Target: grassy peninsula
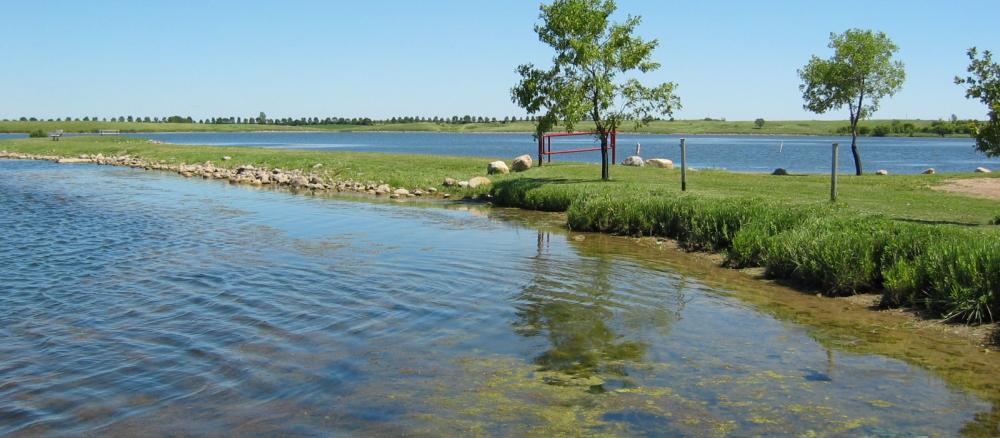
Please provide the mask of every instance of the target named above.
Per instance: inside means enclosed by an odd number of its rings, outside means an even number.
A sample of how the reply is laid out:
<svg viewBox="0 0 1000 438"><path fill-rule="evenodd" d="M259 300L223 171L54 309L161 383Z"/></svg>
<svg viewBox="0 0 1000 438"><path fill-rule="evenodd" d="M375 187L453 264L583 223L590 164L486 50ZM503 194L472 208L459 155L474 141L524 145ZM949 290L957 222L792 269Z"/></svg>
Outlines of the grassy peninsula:
<svg viewBox="0 0 1000 438"><path fill-rule="evenodd" d="M364 125L338 124L323 124L298 126L274 124L219 124L81 121L0 121L0 133L28 133L36 131L48 132L58 130L75 133L95 133L100 130L117 130L130 133L143 132L239 132L262 131L331 131L336 132L359 131L397 131L480 133L534 132L534 122L522 121L508 122L460 123L459 124L426 122L396 123L376 123ZM809 120L791 121L768 121L758 129L752 121L692 120L676 120L672 121L655 121L637 130L630 125L623 127L622 132L635 132L659 134L775 135L836 135L838 130L845 126L845 122ZM931 127L933 120L901 120L897 124L909 124L918 131ZM890 126L894 121L886 120L868 120L861 122L861 127L874 131L877 126ZM582 123L577 130L593 130L592 124ZM916 131L915 136L935 135Z"/></svg>
<svg viewBox="0 0 1000 438"><path fill-rule="evenodd" d="M675 239L688 249L721 252L732 267L761 267L769 277L792 281L800 286L833 296L865 291L882 291L887 305L903 305L923 310L929 315L971 322L991 321L1000 316L1000 226L992 225L1000 212L999 201L937 191L934 187L959 178L997 178L991 175L967 174L841 176L839 202L830 205L828 175L777 176L710 171L689 172L688 193L680 192L679 171L656 168L614 167L610 182L601 182L597 165L581 163L556 163L508 175L490 176L494 184L475 188L443 187L440 182L447 177L463 180L483 174L489 159L352 152L325 152L158 144L135 138L107 137L72 137L55 142L42 139L0 140L0 150L71 157L83 154L126 155L157 163L191 164L211 161L217 166L231 168L243 165L309 172L329 181L381 181L396 187L431 188L461 196L490 195L495 203L506 206L567 213L567 222L572 229L638 236L661 236Z"/></svg>

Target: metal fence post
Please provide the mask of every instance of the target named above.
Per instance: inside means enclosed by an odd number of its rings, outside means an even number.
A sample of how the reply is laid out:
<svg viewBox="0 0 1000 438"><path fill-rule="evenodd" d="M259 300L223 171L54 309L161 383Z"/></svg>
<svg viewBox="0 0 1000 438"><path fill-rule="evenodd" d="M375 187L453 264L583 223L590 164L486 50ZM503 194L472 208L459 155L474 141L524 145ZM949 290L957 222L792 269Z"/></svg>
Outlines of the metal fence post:
<svg viewBox="0 0 1000 438"><path fill-rule="evenodd" d="M837 198L837 185L838 163L839 159L838 154L839 143L833 143L832 148L832 159L831 182L831 202L835 202Z"/></svg>
<svg viewBox="0 0 1000 438"><path fill-rule="evenodd" d="M687 170L686 159L686 142L685 138L680 138L681 160L681 190L686 191L687 184L686 177Z"/></svg>

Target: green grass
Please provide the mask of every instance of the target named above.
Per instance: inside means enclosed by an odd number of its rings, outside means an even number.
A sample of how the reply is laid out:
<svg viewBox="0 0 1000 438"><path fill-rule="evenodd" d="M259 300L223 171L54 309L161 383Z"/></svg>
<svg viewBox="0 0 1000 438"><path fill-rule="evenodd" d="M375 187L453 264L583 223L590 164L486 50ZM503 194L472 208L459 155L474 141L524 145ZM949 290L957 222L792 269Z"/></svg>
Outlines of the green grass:
<svg viewBox="0 0 1000 438"><path fill-rule="evenodd" d="M574 229L629 235L653 235L673 238L689 249L725 252L729 264L736 267L763 267L771 277L786 279L833 296L864 291L883 291L886 305L909 305L934 315L974 322L992 319L1000 305L1000 228L993 224L1000 209L998 201L936 191L931 187L953 178L992 178L1000 175L960 174L872 176L841 176L838 203L828 203L829 181L826 175L777 176L710 171L689 172L688 193L681 193L677 169L612 167L612 181L600 181L598 165L578 163L559 163L504 176L492 176L493 186L474 189L445 188L439 185L445 177L464 179L483 174L490 159L351 152L326 152L154 144L141 139L114 137L70 137L56 143L47 139L0 140L0 150L64 156L101 153L106 155L127 154L149 160L173 163L199 163L210 161L222 166L253 165L319 173L332 179L372 182L383 181L395 187L422 188L432 186L462 195L476 195L490 192L498 205L549 211L566 211L568 225Z"/></svg>
<svg viewBox="0 0 1000 438"><path fill-rule="evenodd" d="M83 121L63 122L33 122L7 121L0 123L0 133L63 130L67 132L82 133L96 132L101 129L117 129L123 132L231 132L267 130L274 131L404 131L481 133L534 132L533 122L449 124L426 122L364 125L327 125L297 126L241 124L156 123ZM762 129L756 129L752 121L727 121L678 120L674 121L657 121L635 130L631 125L624 126L620 131L665 134L774 135L834 135L837 129L846 125L847 121L767 121ZM904 123L911 123L918 129L930 126L931 120L903 120ZM862 126L888 125L890 120L869 120L861 122ZM593 124L584 123L576 128L581 131L593 129Z"/></svg>

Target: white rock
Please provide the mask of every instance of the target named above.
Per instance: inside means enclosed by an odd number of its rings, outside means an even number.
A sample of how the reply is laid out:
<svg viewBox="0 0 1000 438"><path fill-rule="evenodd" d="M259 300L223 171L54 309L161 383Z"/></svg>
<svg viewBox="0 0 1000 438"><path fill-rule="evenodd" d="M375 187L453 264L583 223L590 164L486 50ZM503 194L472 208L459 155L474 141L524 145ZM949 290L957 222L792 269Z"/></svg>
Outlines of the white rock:
<svg viewBox="0 0 1000 438"><path fill-rule="evenodd" d="M406 196L410 194L410 193L407 189L403 188L399 188L395 190L392 193L398 196Z"/></svg>
<svg viewBox="0 0 1000 438"><path fill-rule="evenodd" d="M514 158L512 164L512 170L516 172L521 172L530 169L533 165L533 161L530 155L525 154Z"/></svg>
<svg viewBox="0 0 1000 438"><path fill-rule="evenodd" d="M223 155L222 160L227 161L231 160L231 157L229 156L224 156Z"/></svg>
<svg viewBox="0 0 1000 438"><path fill-rule="evenodd" d="M880 169L876 171L875 174L880 176L884 176L889 174L887 170L883 169Z"/></svg>
<svg viewBox="0 0 1000 438"><path fill-rule="evenodd" d="M508 174L510 171L507 165L502 161L493 161L488 164L487 169L487 174Z"/></svg>
<svg viewBox="0 0 1000 438"><path fill-rule="evenodd" d="M977 173L992 173L990 169L983 167L977 167L974 172Z"/></svg>
<svg viewBox="0 0 1000 438"><path fill-rule="evenodd" d="M672 160L661 158L651 158L653 159L646 160L646 164L652 167L662 168L669 169L674 169L674 164Z"/></svg>
<svg viewBox="0 0 1000 438"><path fill-rule="evenodd" d="M472 178L467 182L469 188L475 188L481 186L490 185L492 181L487 178L482 176L477 176Z"/></svg>
<svg viewBox="0 0 1000 438"><path fill-rule="evenodd" d="M441 185L446 186L453 186L458 185L459 181L453 178L447 177L446 177Z"/></svg>
<svg viewBox="0 0 1000 438"><path fill-rule="evenodd" d="M625 166L643 167L645 164L642 158L638 156L631 156L623 160L621 164Z"/></svg>
<svg viewBox="0 0 1000 438"><path fill-rule="evenodd" d="M922 174L935 174L936 172L937 171L933 168L929 168L922 172Z"/></svg>

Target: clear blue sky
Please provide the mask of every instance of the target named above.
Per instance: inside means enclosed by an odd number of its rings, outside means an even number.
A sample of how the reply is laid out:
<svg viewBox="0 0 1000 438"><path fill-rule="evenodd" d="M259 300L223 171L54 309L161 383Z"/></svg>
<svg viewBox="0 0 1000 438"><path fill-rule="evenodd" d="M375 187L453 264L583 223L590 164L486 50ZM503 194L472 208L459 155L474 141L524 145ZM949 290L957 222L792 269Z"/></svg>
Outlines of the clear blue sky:
<svg viewBox="0 0 1000 438"><path fill-rule="evenodd" d="M264 111L270 116L313 116L476 115L499 116L524 114L509 101L509 88L516 82L515 67L525 61L547 66L552 52L538 40L531 27L538 21L538 1L409 1L334 2L320 1L180 1L164 2L126 1L4 1L0 40L0 118L135 115L248 116ZM828 34L856 27L884 30L901 48L899 56L906 64L908 77L902 92L884 103L876 118L911 118L984 117L984 106L964 98L963 90L951 82L967 65L965 50L971 46L1000 51L1000 1L777 1L662 1L619 0L619 12L644 16L639 32L662 43L655 55L664 68L645 77L646 82L677 81L684 106L677 118L725 117L731 119L846 119L844 113L816 116L802 110L796 70L813 55L828 56Z"/></svg>

